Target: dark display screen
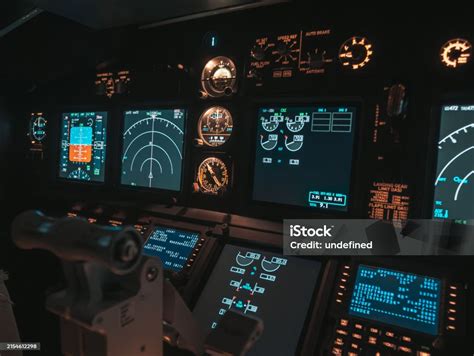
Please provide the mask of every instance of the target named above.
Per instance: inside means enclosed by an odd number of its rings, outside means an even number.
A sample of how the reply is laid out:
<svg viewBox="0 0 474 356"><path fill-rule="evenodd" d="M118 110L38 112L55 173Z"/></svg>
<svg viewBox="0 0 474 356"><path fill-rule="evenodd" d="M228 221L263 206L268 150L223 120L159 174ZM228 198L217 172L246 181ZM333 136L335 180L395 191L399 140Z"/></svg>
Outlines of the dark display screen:
<svg viewBox="0 0 474 356"><path fill-rule="evenodd" d="M391 325L397 326L424 333L436 335L438 330L441 288L441 283L439 279L387 269L360 265L358 270L349 310L350 315L361 317Z"/></svg>
<svg viewBox="0 0 474 356"><path fill-rule="evenodd" d="M161 259L164 269L179 272L185 267L191 254L199 240L199 233L187 231L177 230L173 228L158 227L153 230L144 246L143 253L148 256L157 257Z"/></svg>
<svg viewBox="0 0 474 356"><path fill-rule="evenodd" d="M438 142L438 151L434 198L433 217L441 219L474 219L474 213L474 105L446 105L441 108L441 115L440 130Z"/></svg>
<svg viewBox="0 0 474 356"><path fill-rule="evenodd" d="M107 125L107 112L76 112L72 113L62 113L59 177L71 180L89 181L98 182L104 182L106 151Z"/></svg>
<svg viewBox="0 0 474 356"><path fill-rule="evenodd" d="M310 305L321 267L320 262L278 255L257 250L252 250L230 245L226 245L200 297L194 310L194 314L203 331L208 333L214 328L227 310L232 309L247 314L259 317L264 321L264 332L253 348L249 351L247 355L294 355Z"/></svg>
<svg viewBox="0 0 474 356"><path fill-rule="evenodd" d="M260 108L258 116L253 195L254 200L281 204L343 211L347 211L349 198L356 116L356 108L346 106L324 106L317 105L301 107L274 107Z"/></svg>
<svg viewBox="0 0 474 356"><path fill-rule="evenodd" d="M145 110L125 111L124 119L121 184L125 185L176 191L181 190L181 182L183 158L184 134L186 111L181 109L157 109L155 110Z"/></svg>

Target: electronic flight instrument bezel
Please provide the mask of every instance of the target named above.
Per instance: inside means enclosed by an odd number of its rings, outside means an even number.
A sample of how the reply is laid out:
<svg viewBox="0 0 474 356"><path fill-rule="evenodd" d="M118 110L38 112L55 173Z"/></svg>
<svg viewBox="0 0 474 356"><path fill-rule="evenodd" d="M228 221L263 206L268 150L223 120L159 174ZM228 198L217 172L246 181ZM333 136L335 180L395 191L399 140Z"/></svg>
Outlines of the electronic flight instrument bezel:
<svg viewBox="0 0 474 356"><path fill-rule="evenodd" d="M366 124L365 105L365 101L359 97L324 97L319 97L279 98L267 99L256 99L252 103L251 153L252 157L249 160L250 167L248 180L249 188L247 194L249 215L259 218L268 218L272 219L283 218L306 218L318 216L336 216L340 217L351 216L355 216L361 211L363 205L364 197L362 190L357 188L365 184L361 173L363 170L363 163L357 158L361 157L362 147L361 140L364 136L364 128ZM304 207L270 202L266 202L255 200L253 196L257 144L256 137L258 126L258 112L260 107L278 107L284 105L290 107L298 107L318 105L319 106L334 106L341 105L354 107L356 109L357 117L354 124L354 138L352 154L352 163L349 190L350 199L347 207L347 211L341 211L310 207Z"/></svg>
<svg viewBox="0 0 474 356"><path fill-rule="evenodd" d="M324 313L321 309L324 305L324 300L328 292L327 287L331 285L330 269L332 268L331 263L327 263L324 259L319 259L320 267L320 271L313 290L306 315L296 349L294 354L308 354L314 352L314 348L313 344L318 337L318 332L315 327L321 323L321 313ZM275 246L271 246L267 243L263 243L251 240L244 240L233 238L231 233L226 244L219 244L218 249L212 256L213 261L212 266L206 273L205 278L205 282L199 289L195 290L193 302L191 306L193 311L202 294L217 263L225 246L229 245L246 249L256 249L271 254L281 255L281 250ZM312 257L298 256L292 256L293 258L314 261Z"/></svg>
<svg viewBox="0 0 474 356"><path fill-rule="evenodd" d="M328 325L332 325L324 333L324 345L332 350L332 336L340 318L347 319L351 322L359 322L366 325L392 330L397 334L413 336L417 339L414 344L419 344L421 340L425 346L431 347L438 337L451 337L455 340L466 333L466 298L469 291L462 281L458 279L456 273L448 272L443 268L436 265L436 259L432 260L428 273L425 264L409 259L406 264L401 265L395 258L379 257L370 258L356 257L349 261L343 261L339 263L337 275L331 290L331 299L328 305ZM438 316L438 325L436 334L434 335L384 322L375 320L369 317L365 318L349 314L349 305L354 289L358 269L360 265L377 268L381 268L438 279L441 283ZM452 322L447 318L455 314ZM454 313L448 310L455 309ZM383 335L379 338L383 340Z"/></svg>
<svg viewBox="0 0 474 356"><path fill-rule="evenodd" d="M437 166L438 152L437 146L440 132L442 111L442 107L446 105L474 105L474 92L468 92L443 94L436 98L432 98L430 110L430 128L428 134L428 147L426 155L427 159L424 180L423 182L425 187L429 187L428 189L424 189L424 193L422 196L422 216L428 219L432 219L434 206L435 186ZM455 218L454 222L458 222Z"/></svg>
<svg viewBox="0 0 474 356"><path fill-rule="evenodd" d="M189 122L191 117L189 104L182 101L166 101L168 102L140 103L126 103L121 105L116 108L116 117L121 122L116 125L118 141L115 146L117 148L118 158L115 159L116 168L114 174L115 178L114 183L118 186L121 191L149 193L159 196L170 197L177 197L182 196L184 190L184 184L187 172L187 166L186 161L189 156L188 152L189 148L188 142L189 138ZM125 128L125 112L132 110L157 110L159 109L163 110L176 109L184 110L185 113L183 129L184 133L183 140L181 167L181 174L179 186L179 190L174 190L151 187L133 186L122 183L122 172L123 136Z"/></svg>
<svg viewBox="0 0 474 356"><path fill-rule="evenodd" d="M110 141L113 112L109 106L101 105L80 105L75 106L60 106L51 116L50 122L56 120L57 122L50 125L51 130L49 142L52 148L52 154L54 158L50 160L53 166L52 172L54 181L60 185L67 185L87 187L91 187L91 189L96 189L108 185L110 177L111 167L113 159L111 157L113 146ZM107 112L106 136L107 142L105 146L104 178L103 181L91 181L77 180L60 177L59 173L61 161L61 136L63 120L62 115L68 113L80 113L83 112Z"/></svg>

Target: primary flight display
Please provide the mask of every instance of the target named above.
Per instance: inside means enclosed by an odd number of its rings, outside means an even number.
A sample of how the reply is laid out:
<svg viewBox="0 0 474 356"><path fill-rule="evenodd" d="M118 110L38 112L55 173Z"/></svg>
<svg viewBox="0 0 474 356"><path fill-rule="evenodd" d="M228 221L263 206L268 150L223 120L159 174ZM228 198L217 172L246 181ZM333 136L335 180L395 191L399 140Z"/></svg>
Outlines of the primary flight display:
<svg viewBox="0 0 474 356"><path fill-rule="evenodd" d="M183 162L184 131L186 115L186 111L182 109L154 109L152 110L132 110L124 112L124 123L122 157L121 183L124 185L151 188L174 191L179 191L181 187L182 166Z"/></svg>
<svg viewBox="0 0 474 356"><path fill-rule="evenodd" d="M100 182L104 182L104 177L106 154L107 122L107 112L73 112L62 114L61 131L61 138L59 168L59 177L70 180Z"/></svg>

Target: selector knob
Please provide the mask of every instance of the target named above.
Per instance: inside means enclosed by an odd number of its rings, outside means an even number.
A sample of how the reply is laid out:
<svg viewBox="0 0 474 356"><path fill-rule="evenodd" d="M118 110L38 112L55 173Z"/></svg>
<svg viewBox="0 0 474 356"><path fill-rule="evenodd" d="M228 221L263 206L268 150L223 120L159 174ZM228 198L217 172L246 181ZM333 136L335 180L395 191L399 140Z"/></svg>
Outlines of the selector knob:
<svg viewBox="0 0 474 356"><path fill-rule="evenodd" d="M251 56L256 60L260 61L265 59L265 50L263 47L255 45L251 50Z"/></svg>

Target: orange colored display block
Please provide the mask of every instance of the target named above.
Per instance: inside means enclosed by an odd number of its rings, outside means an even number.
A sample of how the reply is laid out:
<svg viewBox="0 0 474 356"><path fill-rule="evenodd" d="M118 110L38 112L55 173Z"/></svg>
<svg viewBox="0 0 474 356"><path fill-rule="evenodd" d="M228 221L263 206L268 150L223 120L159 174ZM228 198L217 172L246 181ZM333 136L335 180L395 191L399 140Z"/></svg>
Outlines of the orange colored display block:
<svg viewBox="0 0 474 356"><path fill-rule="evenodd" d="M92 146L90 145L73 145L71 144L69 148L69 161L74 162L83 162L87 163L91 161L92 159Z"/></svg>

